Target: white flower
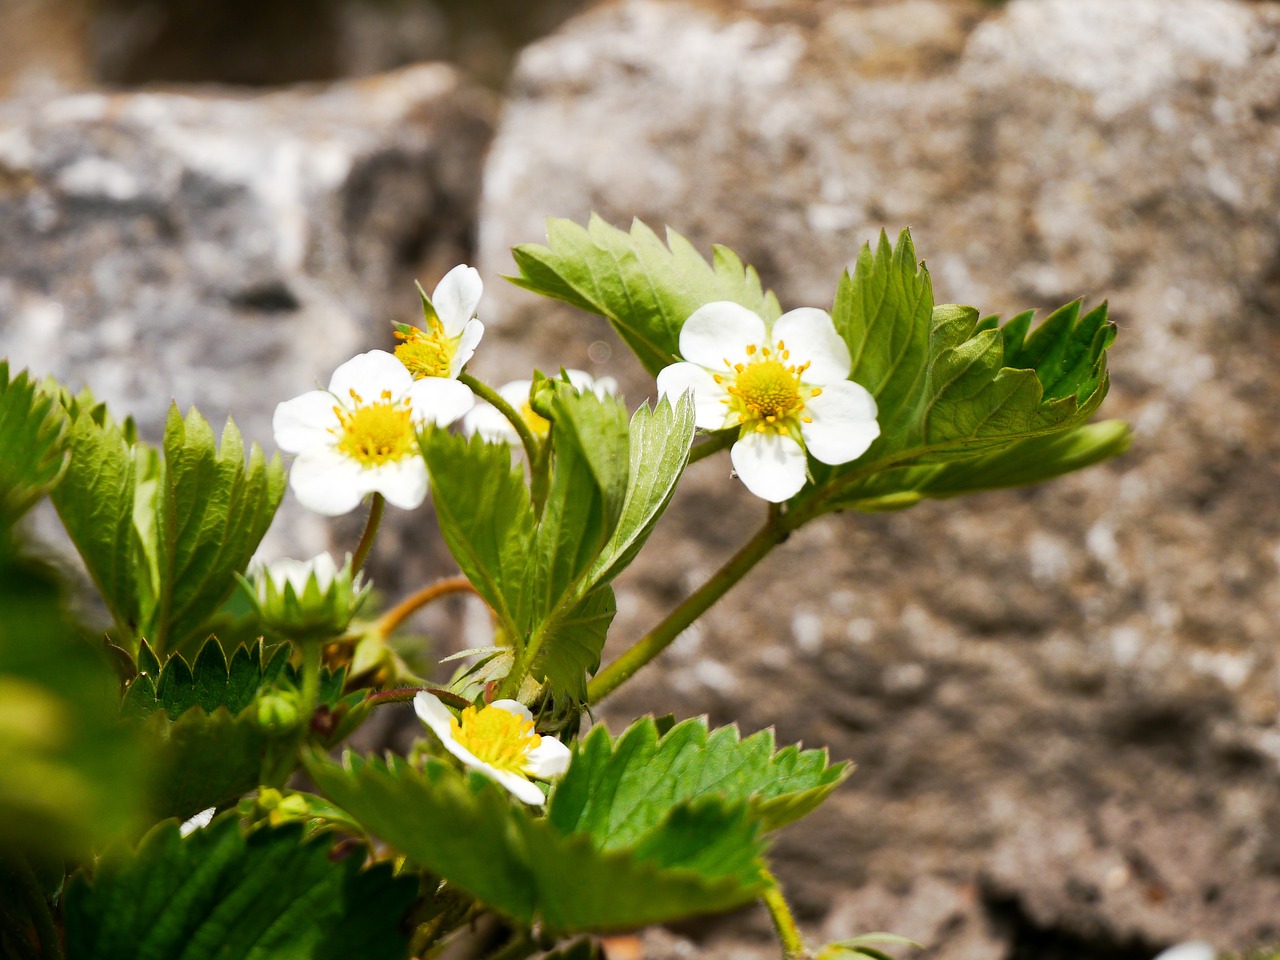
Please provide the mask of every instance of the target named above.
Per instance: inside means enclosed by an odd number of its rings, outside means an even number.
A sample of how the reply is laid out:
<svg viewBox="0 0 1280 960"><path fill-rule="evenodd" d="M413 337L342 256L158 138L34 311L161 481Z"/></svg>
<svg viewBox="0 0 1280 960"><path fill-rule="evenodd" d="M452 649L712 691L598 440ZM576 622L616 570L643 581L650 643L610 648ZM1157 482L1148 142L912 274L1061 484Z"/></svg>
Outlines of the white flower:
<svg viewBox="0 0 1280 960"><path fill-rule="evenodd" d="M875 400L865 388L847 379L851 369L851 355L826 311L805 307L788 312L769 325L751 310L732 302L712 302L697 309L683 325L678 346L685 360L661 370L657 379L659 393L675 399L692 389L697 427L709 430L736 428L741 432L730 453L734 469L752 493L771 502L785 501L800 491L808 477L806 452L825 464L844 464L862 455L879 434Z"/></svg>
<svg viewBox="0 0 1280 960"><path fill-rule="evenodd" d="M181 837L186 837L198 830L207 827L214 815L216 807L210 807L197 813L180 825L179 829Z"/></svg>
<svg viewBox="0 0 1280 960"><path fill-rule="evenodd" d="M423 503L427 490L427 470L417 442L417 431L428 423L446 425L455 421L475 404L470 390L454 379L429 378L415 381L403 364L389 353L374 350L354 357L335 370L327 391L314 390L278 405L273 418L274 440L283 451L298 454L291 469L290 484L303 506L330 517L344 514L355 508L366 495L377 492L398 508L411 509Z"/></svg>
<svg viewBox="0 0 1280 960"><path fill-rule="evenodd" d="M422 293L426 330L404 324L396 324L396 337L404 342L395 348L395 355L416 379L429 377L455 378L473 355L484 331L484 326L476 317L477 308L483 292L483 283L477 270L467 265L457 265L443 277L429 299Z"/></svg>
<svg viewBox="0 0 1280 960"><path fill-rule="evenodd" d="M479 403L463 418L463 428L468 434L477 433L490 442L520 443L520 437L506 417L490 404ZM530 404L530 393L533 383L529 380L516 380L503 385L498 390L499 395L519 413L535 436L542 437L548 433L549 422L535 411ZM600 398L617 395L618 387L616 380L611 377L594 378L584 370L565 370L570 384L580 392L590 391Z"/></svg>
<svg viewBox="0 0 1280 960"><path fill-rule="evenodd" d="M1199 941L1192 941L1176 945L1160 953L1154 960L1214 960L1216 952L1210 943Z"/></svg>
<svg viewBox="0 0 1280 960"><path fill-rule="evenodd" d="M269 588L278 594L284 594L286 585L291 586L295 595L302 596L309 581L313 576L321 593L326 592L333 583L339 568L330 554L326 551L306 561L289 558L280 558L269 561L256 561L250 565L250 574L255 586L255 591L260 601L265 601Z"/></svg>
<svg viewBox="0 0 1280 960"><path fill-rule="evenodd" d="M536 735L531 712L518 701L507 699L494 701L481 709L469 705L457 719L438 698L429 692L420 691L414 699L415 711L448 751L468 766L484 772L525 803L539 806L545 802L544 794L530 779L552 780L562 775L569 766L570 750L553 737Z"/></svg>

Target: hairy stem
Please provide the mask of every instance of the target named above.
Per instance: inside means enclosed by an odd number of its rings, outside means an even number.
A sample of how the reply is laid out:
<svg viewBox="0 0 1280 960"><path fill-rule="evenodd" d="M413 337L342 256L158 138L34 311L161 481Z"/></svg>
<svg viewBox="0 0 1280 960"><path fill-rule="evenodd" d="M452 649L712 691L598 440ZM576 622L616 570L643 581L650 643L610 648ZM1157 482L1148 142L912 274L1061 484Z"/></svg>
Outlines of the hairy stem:
<svg viewBox="0 0 1280 960"><path fill-rule="evenodd" d="M588 685L588 703L595 704L614 691L667 647L670 643L737 583L774 548L785 540L793 528L786 515L772 510L768 519L758 532L723 566L654 628L594 677Z"/></svg>
<svg viewBox="0 0 1280 960"><path fill-rule="evenodd" d="M458 381L468 387L479 397L497 409L509 422L519 435L528 461L531 466L536 462L540 445L524 418L493 388L464 371L458 374Z"/></svg>
<svg viewBox="0 0 1280 960"><path fill-rule="evenodd" d="M362 568L370 552L380 524L385 508L385 498L379 493L374 493L371 501L370 510L365 528L352 559L352 571L353 575Z"/></svg>
<svg viewBox="0 0 1280 960"><path fill-rule="evenodd" d="M769 913L783 948L783 960L805 960L808 956L800 931L779 884L771 872L764 870L763 872L768 884L761 898Z"/></svg>
<svg viewBox="0 0 1280 960"><path fill-rule="evenodd" d="M444 596L461 592L475 593L475 589L466 577L462 575L440 579L415 592L385 613L377 622L376 629L384 638L388 636L408 617L422 607Z"/></svg>

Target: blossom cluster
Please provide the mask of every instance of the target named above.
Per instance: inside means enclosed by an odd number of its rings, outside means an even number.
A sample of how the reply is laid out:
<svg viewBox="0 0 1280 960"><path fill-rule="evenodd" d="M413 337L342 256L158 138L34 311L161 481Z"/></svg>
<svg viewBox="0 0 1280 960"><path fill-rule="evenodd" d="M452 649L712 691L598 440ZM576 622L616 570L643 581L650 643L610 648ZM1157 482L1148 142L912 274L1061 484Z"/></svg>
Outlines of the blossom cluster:
<svg viewBox="0 0 1280 960"><path fill-rule="evenodd" d="M302 506L330 517L348 513L374 493L400 509L418 508L428 493L428 473L417 439L425 426L455 424L490 441L519 445L522 435L545 441L551 425L531 404L532 380L513 381L488 394L494 405L479 399L460 378L484 334L477 312L484 286L476 269L461 264L444 276L429 298L423 293L424 327L396 324L394 353L373 349L337 367L326 389L313 390L278 405L272 422L278 448L294 456L289 485ZM687 317L679 337L680 360L658 372L657 393L675 400L690 393L698 429L738 432L729 454L734 471L752 494L776 504L800 494L810 476L808 458L834 466L859 458L879 436L875 398L850 378L852 358L830 315L816 308L797 308L770 322L738 303L707 302ZM557 739L537 734L530 710L516 700L500 700L454 714L439 698L423 691L414 702L418 714L448 753L499 782L524 803L541 804L545 795L531 780L551 780L565 771L570 753ZM330 597L336 565L326 553L305 565L294 561L264 567L257 590L260 605L269 608L279 595L288 603L306 595L327 617L354 610L350 561L346 570L345 606ZM617 395L617 381L570 369L563 374L573 388L603 397ZM281 622L314 618L288 612Z"/></svg>

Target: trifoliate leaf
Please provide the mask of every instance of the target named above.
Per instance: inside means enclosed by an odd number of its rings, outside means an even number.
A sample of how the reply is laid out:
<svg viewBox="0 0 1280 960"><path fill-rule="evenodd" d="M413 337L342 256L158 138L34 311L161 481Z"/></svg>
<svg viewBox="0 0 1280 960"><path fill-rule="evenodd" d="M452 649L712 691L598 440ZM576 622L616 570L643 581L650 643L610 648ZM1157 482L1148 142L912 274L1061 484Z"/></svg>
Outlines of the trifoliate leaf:
<svg viewBox="0 0 1280 960"><path fill-rule="evenodd" d="M49 573L17 558L7 530L0 528L0 771L0 849L23 849L40 854L76 857L88 856L92 848L133 831L140 821L148 763L140 736L118 719L119 701L117 677L108 662L63 617L57 588Z"/></svg>
<svg viewBox="0 0 1280 960"><path fill-rule="evenodd" d="M38 390L24 369L11 379L8 360L0 361L0 525L10 525L58 482L69 460L64 439L69 421L57 400Z"/></svg>
<svg viewBox="0 0 1280 960"><path fill-rule="evenodd" d="M401 923L419 888L415 878L396 877L388 864L362 870L359 853L335 861L330 843L322 837L304 843L301 825L258 829L244 837L237 819L226 817L181 839L176 823L166 822L152 830L133 853L114 851L100 862L91 881L80 875L68 887L64 911L68 960L346 960L356 956L370 960L402 960L408 949Z"/></svg>
<svg viewBox="0 0 1280 960"><path fill-rule="evenodd" d="M877 399L881 435L858 461L835 467L813 464L815 487L797 498L818 511L854 507L873 510L901 508L928 496L944 496L1035 482L1096 462L1124 450L1120 427L1079 431L1107 393L1106 351L1115 335L1104 304L1082 315L1079 301L1060 308L1031 330L1032 313L1022 313L1001 327L997 317L981 318L973 307L933 304L928 272L917 262L908 232L892 247L883 233L875 252L865 247L851 276L845 273L837 292L832 318L854 357L851 378L866 387ZM925 464L953 464L942 470Z"/></svg>
<svg viewBox="0 0 1280 960"><path fill-rule="evenodd" d="M615 740L603 726L597 727L576 746L573 761L553 795L548 817L563 832L587 831L604 850L628 846L666 817L674 806L707 796L748 803L767 831L800 818L818 806L852 770L847 762L830 766L825 749L802 751L793 745L775 753L773 730L764 730L742 740L735 726L710 731L704 719L684 720L660 737L653 718L642 718Z"/></svg>
<svg viewBox="0 0 1280 960"><path fill-rule="evenodd" d="M268 463L255 443L246 466L241 436L230 419L225 426L219 450L209 424L193 409L184 420L175 406L170 409L164 439L164 467L157 505L157 532L160 590L154 616L142 631L157 651L181 649L205 638L202 628L237 587L236 575L243 572L271 522L284 492L285 474L278 457Z"/></svg>
<svg viewBox="0 0 1280 960"><path fill-rule="evenodd" d="M548 245L522 244L512 250L521 275L511 281L536 293L565 302L606 318L652 374L677 360L680 329L688 316L705 303L724 300L740 303L771 321L781 312L774 294L763 291L757 274L728 249L717 245L710 265L685 238L668 229L666 244L648 227L636 219L629 232L618 230L593 214L586 229L568 220L552 219L547 222Z"/></svg>
<svg viewBox="0 0 1280 960"><path fill-rule="evenodd" d="M613 536L593 565L590 577L592 583L608 583L630 564L643 545L673 496L678 482L688 462L694 430L694 409L690 397L679 398L674 408L665 397L652 410L646 405L639 408L631 419L629 470L625 501Z"/></svg>
<svg viewBox="0 0 1280 960"><path fill-rule="evenodd" d="M530 925L538 919L553 933L629 928L728 909L751 900L762 887L758 858L761 848L753 821L744 805L727 805L714 797L679 806L629 847L603 851L588 833L566 834L547 819L535 818L495 783L478 773L463 774L431 758L421 772L394 756L386 762L347 756L340 767L316 753L307 760L307 769L322 791L373 833L416 862L520 924Z"/></svg>

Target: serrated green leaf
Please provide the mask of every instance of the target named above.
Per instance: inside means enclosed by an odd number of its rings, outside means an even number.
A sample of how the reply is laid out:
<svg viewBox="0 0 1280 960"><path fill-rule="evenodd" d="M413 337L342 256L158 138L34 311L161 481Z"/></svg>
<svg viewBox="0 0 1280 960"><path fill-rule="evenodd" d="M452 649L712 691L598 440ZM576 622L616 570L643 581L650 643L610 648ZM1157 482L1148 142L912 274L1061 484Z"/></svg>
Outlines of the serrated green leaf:
<svg viewBox="0 0 1280 960"><path fill-rule="evenodd" d="M0 848L77 858L87 856L93 847L130 833L140 822L148 763L140 737L117 717L119 706L118 679L109 663L63 616L58 589L51 573L18 558L6 530L0 527L0 771Z"/></svg>
<svg viewBox="0 0 1280 960"><path fill-rule="evenodd" d="M756 272L725 247L715 247L713 262L709 264L686 239L668 228L666 244L647 226L635 219L629 233L616 229L594 214L586 229L568 220L552 219L547 222L548 245L522 244L512 250L521 275L510 280L523 288L570 304L606 318L652 374L677 360L680 329L688 316L705 303L724 300L737 302L771 320L781 313L776 298L763 290Z"/></svg>
<svg viewBox="0 0 1280 960"><path fill-rule="evenodd" d="M597 558L589 578L592 583L608 583L630 564L643 545L673 496L678 482L688 462L694 430L694 407L689 397L681 397L674 408L664 397L652 411L647 405L640 407L632 418L630 428L629 476L626 489L626 498L613 536Z"/></svg>
<svg viewBox="0 0 1280 960"><path fill-rule="evenodd" d="M316 754L307 759L307 769L322 791L371 831L416 862L519 923L528 925L539 919L553 933L629 928L732 908L748 901L761 890L756 829L744 805L726 806L715 798L680 807L630 849L600 850L587 834L568 835L514 803L498 785L477 773L464 775L431 758L421 772L398 758L367 761L348 755L341 767Z"/></svg>
<svg viewBox="0 0 1280 960"><path fill-rule="evenodd" d="M909 231L903 231L896 245L891 246L886 233L882 231L874 254L868 244L860 252L852 276L847 271L839 281L831 315L835 326L848 345L853 362L850 379L864 386L876 398L881 435L878 446L888 447L915 424L915 409L924 380L929 354L928 344L933 297L928 271L918 264Z"/></svg>
<svg viewBox="0 0 1280 960"><path fill-rule="evenodd" d="M117 425L101 406L89 407L86 398L72 408L73 419L68 436L69 462L62 480L50 496L70 537L114 619L122 645L133 646L137 630L145 612L143 605L149 590L139 582L149 577L143 535L135 526L135 507L140 476L145 480L154 462L133 439L131 424Z"/></svg>
<svg viewBox="0 0 1280 960"><path fill-rule="evenodd" d="M708 796L748 803L765 830L773 830L802 816L817 807L851 771L847 762L829 766L826 750L802 751L793 745L775 753L773 731L768 729L741 740L735 726L710 731L704 719L685 720L660 737L654 719L642 718L615 740L601 725L576 746L570 767L554 792L547 818L563 832L587 831L604 850L627 847L663 820L674 806Z"/></svg>
<svg viewBox="0 0 1280 960"><path fill-rule="evenodd" d="M38 390L25 369L11 379L8 360L0 360L0 525L10 525L58 482L70 459L65 442L69 419L56 399Z"/></svg>
<svg viewBox="0 0 1280 960"><path fill-rule="evenodd" d="M813 463L815 487L796 498L815 512L852 506L865 510L901 509L921 499L1031 483L1091 464L1122 451L1126 445L1118 425L1100 429L1081 429L1107 392L1106 351L1115 337L1104 303L1082 316L1079 302L1067 304L1031 330L1032 313L1021 314L1001 326L997 317L981 318L975 308L933 304L928 272L916 260L909 233L904 232L894 247L882 232L875 254L864 247L853 274L842 277L832 317L853 354L853 378L876 395L881 435L860 459L837 468Z"/></svg>
<svg viewBox="0 0 1280 960"><path fill-rule="evenodd" d="M267 656L260 642L248 647L237 647L229 664L217 638L210 638L201 648L193 667L180 655L173 655L161 668L147 643L140 646L139 673L126 693L126 706L132 715L140 718L162 709L172 721L196 706L209 713L223 707L234 715L248 707L263 689L273 686L282 675L291 683L297 683L295 671L286 666L288 647L278 646Z"/></svg>
<svg viewBox="0 0 1280 960"><path fill-rule="evenodd" d="M269 464L255 443L246 464L242 439L232 420L227 420L219 449L209 424L193 409L184 420L175 406L170 409L164 439L164 466L157 505L156 539L158 544L159 594L154 615L143 631L157 651L179 650L208 636L201 630L236 588L236 574L243 572L267 529L284 493L285 473L277 456Z"/></svg>
<svg viewBox="0 0 1280 960"><path fill-rule="evenodd" d="M420 441L432 480L432 494L443 535L465 575L494 610L513 644L518 669L531 668L536 679L548 681L556 694L580 701L586 692L586 671L595 670L615 608L611 590L592 587L587 575L617 526L626 498L628 429L622 403L564 389L554 395L550 487L541 516L537 517L521 472L511 465L509 448L434 430L425 431Z"/></svg>
<svg viewBox="0 0 1280 960"><path fill-rule="evenodd" d="M80 875L68 886L64 911L68 960L345 960L354 956L376 960L401 960L408 952L401 921L418 891L415 879L395 876L385 864L362 871L359 855L333 861L330 844L321 838L303 842L303 827L259 828L245 838L236 819L227 817L182 839L174 822L158 825L131 855L117 852L100 863L91 882Z"/></svg>

